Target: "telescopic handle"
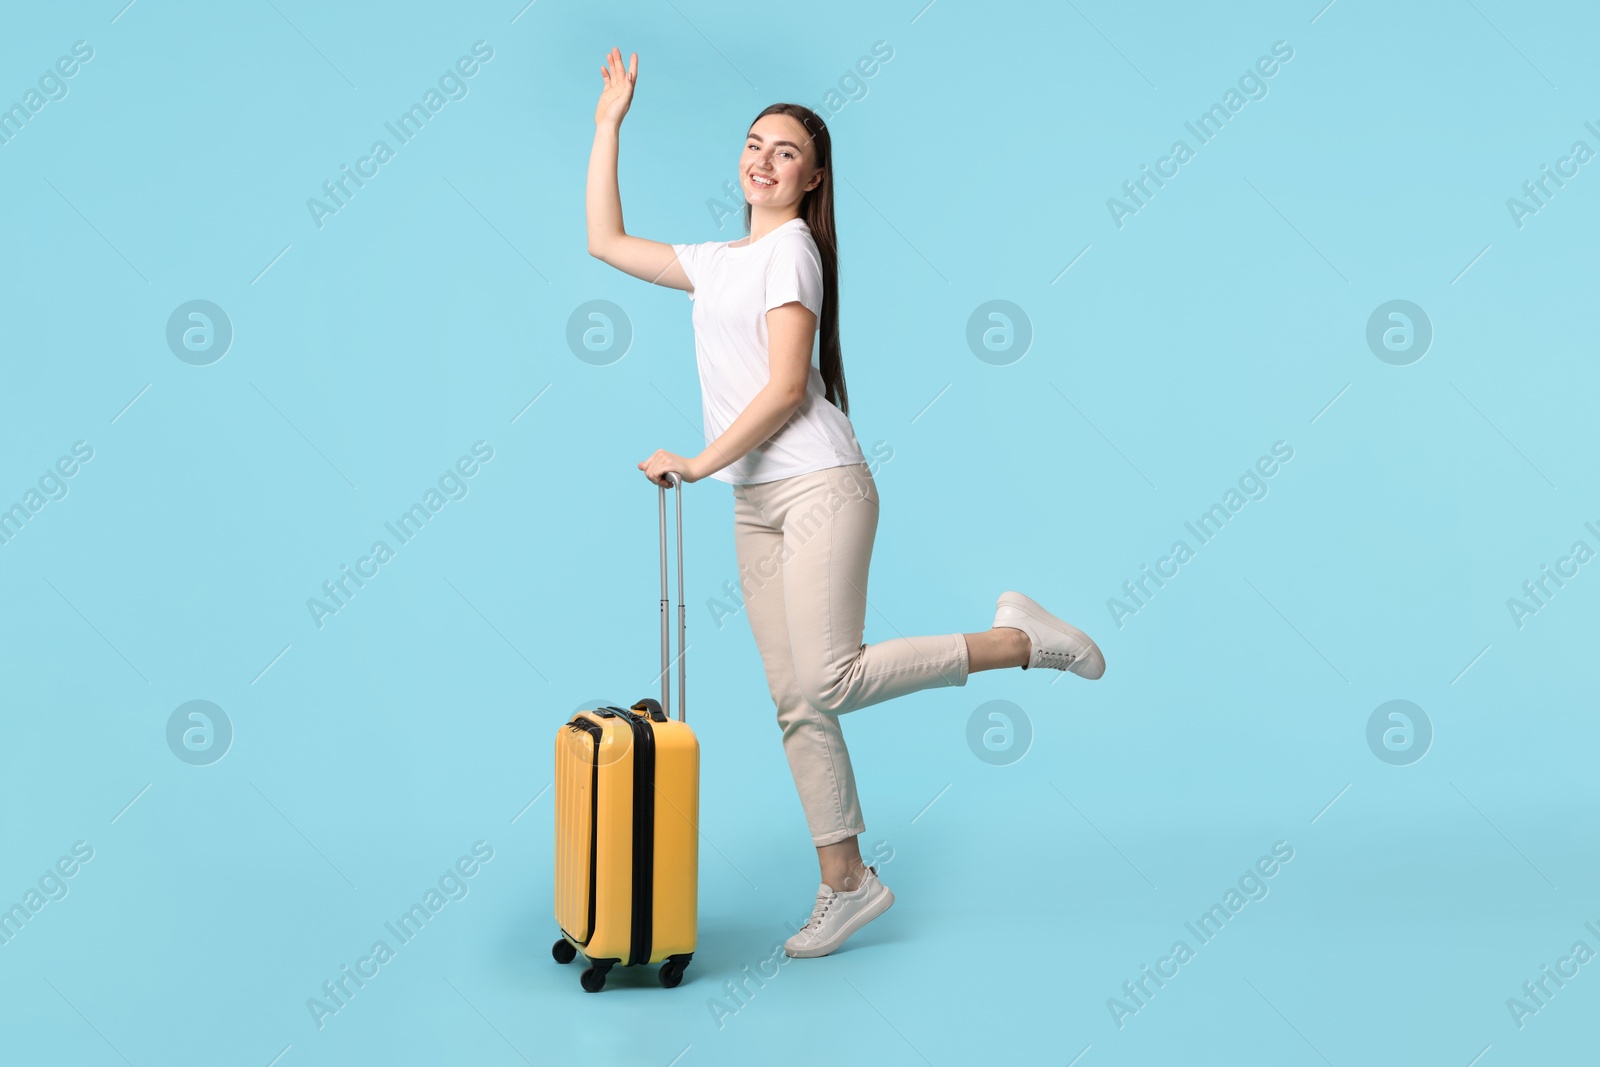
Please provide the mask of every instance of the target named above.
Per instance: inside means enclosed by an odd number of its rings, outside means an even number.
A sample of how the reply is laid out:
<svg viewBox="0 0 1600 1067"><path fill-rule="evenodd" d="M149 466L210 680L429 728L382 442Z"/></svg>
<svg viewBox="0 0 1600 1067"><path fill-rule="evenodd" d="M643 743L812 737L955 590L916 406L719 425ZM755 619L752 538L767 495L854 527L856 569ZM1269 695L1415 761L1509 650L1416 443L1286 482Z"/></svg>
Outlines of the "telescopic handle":
<svg viewBox="0 0 1600 1067"><path fill-rule="evenodd" d="M671 717L670 694L669 615L666 507L667 486L660 485L659 502L660 506L661 616L662 650L661 657L662 696L661 703L664 716ZM678 623L678 689L679 695L678 720L685 721L686 692L685 683L686 621L684 595L682 538L682 479L677 473L668 471L666 475L676 489L676 538L679 610Z"/></svg>

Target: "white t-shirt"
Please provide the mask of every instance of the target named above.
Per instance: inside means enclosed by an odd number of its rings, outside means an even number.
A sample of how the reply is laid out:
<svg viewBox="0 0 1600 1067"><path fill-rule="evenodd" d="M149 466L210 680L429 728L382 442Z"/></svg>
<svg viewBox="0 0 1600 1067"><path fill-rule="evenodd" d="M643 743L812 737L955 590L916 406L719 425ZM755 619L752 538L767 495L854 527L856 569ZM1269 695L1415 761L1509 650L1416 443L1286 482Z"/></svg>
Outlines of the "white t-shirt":
<svg viewBox="0 0 1600 1067"><path fill-rule="evenodd" d="M865 461L848 417L826 398L820 367L820 323L824 289L821 259L808 226L797 216L752 243L732 248L729 241L671 245L693 288L689 293L702 395L704 433L708 444L725 432L770 378L766 311L796 300L819 317L805 399L795 413L767 441L710 476L734 484L753 484Z"/></svg>

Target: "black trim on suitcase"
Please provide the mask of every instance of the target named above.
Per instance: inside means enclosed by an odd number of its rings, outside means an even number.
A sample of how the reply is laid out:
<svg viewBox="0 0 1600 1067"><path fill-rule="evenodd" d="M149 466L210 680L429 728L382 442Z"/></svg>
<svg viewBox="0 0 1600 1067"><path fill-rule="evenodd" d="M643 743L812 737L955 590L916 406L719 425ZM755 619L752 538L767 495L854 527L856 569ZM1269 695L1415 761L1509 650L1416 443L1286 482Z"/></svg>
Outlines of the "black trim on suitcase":
<svg viewBox="0 0 1600 1067"><path fill-rule="evenodd" d="M593 751L591 761L591 830L589 845L588 900L587 905L587 936L578 944L586 947L594 935L596 918L596 893L598 825L599 763L599 747L603 732L600 726L578 716L568 726L589 733L593 742Z"/></svg>
<svg viewBox="0 0 1600 1067"><path fill-rule="evenodd" d="M656 761L653 731L648 716L624 712L632 729L635 743L633 797L633 854L631 943L629 965L648 964L652 952L653 886L653 848L655 832L655 807L654 802Z"/></svg>
<svg viewBox="0 0 1600 1067"><path fill-rule="evenodd" d="M613 706L603 706L594 712L601 717L619 717L628 722L634 746L633 804L630 948L626 966L648 963L653 950L653 848L655 832L655 749L651 715Z"/></svg>

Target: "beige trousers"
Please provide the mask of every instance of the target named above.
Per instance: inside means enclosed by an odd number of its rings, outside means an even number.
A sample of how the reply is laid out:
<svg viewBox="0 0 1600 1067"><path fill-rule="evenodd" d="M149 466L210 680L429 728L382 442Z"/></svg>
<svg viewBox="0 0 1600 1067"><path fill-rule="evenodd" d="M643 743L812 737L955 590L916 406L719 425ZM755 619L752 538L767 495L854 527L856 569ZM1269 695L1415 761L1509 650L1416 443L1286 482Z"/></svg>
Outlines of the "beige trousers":
<svg viewBox="0 0 1600 1067"><path fill-rule="evenodd" d="M930 687L965 686L970 665L963 635L901 637L870 645L863 644L869 566L879 514L879 497L868 465L856 463L763 483L735 485L735 543L745 610L762 660L790 768L816 845L834 844L866 831L851 764L838 719L841 714Z"/></svg>

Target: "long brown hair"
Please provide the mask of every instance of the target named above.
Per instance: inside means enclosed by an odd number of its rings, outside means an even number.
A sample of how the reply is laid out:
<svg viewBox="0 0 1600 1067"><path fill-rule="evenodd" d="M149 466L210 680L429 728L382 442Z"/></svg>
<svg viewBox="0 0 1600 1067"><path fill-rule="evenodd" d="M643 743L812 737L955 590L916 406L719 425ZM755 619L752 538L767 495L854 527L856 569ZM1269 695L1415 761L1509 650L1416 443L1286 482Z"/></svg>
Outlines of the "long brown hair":
<svg viewBox="0 0 1600 1067"><path fill-rule="evenodd" d="M775 103L756 115L757 120L771 114L788 115L801 123L809 135L818 169L825 168L821 182L802 196L799 213L810 231L820 255L824 284L824 297L818 326L820 372L825 386L826 398L848 416L848 399L843 369L838 323L837 239L834 221L830 134L823 120L808 107L790 103ZM746 233L750 231L752 208L746 201L744 215Z"/></svg>

